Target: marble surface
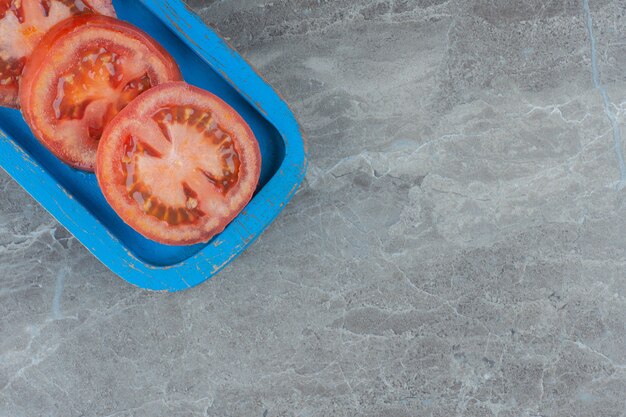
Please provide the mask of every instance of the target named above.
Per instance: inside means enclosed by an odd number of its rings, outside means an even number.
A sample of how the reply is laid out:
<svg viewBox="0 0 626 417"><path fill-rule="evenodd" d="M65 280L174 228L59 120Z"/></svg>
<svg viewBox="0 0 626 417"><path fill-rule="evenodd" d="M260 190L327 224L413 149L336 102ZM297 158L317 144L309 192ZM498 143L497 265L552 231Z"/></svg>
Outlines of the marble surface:
<svg viewBox="0 0 626 417"><path fill-rule="evenodd" d="M174 294L149 293L132 287L110 273L5 174L0 174L0 416L181 416L433 416L606 416L626 416L626 165L626 3L620 0L273 0L189 1L190 5L247 57L280 91L296 112L309 139L310 167L305 184L283 214L245 254L214 279L190 291Z"/></svg>

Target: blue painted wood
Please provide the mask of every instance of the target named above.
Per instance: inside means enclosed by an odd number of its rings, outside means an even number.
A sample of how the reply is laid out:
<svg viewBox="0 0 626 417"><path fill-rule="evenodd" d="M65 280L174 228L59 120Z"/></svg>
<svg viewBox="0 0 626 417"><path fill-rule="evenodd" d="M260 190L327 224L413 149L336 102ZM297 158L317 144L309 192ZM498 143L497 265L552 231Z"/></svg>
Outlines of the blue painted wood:
<svg viewBox="0 0 626 417"><path fill-rule="evenodd" d="M0 108L0 165L11 176L113 272L134 285L151 290L177 291L195 286L213 276L245 250L279 214L294 194L304 177L306 169L305 141L295 117L286 104L251 66L182 2L178 0L118 0L113 2L120 18L140 27L160 42L178 61L186 81L219 95L239 112L250 125L259 142L263 161L259 186L253 199L239 216L219 235L207 244L179 247L163 245L145 239L126 225L108 205L99 189L94 175L75 170L61 163L33 137L18 111Z"/></svg>

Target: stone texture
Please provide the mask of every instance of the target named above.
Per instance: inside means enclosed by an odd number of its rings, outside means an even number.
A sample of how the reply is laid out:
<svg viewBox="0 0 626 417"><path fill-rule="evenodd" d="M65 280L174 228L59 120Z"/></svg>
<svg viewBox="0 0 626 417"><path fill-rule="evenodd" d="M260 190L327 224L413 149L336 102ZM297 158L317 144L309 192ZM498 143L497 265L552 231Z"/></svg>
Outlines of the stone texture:
<svg viewBox="0 0 626 417"><path fill-rule="evenodd" d="M309 139L310 167L305 184L283 214L245 254L211 281L184 293L163 294L141 291L116 278L4 174L0 175L0 416L260 416L482 416L626 416L626 174L620 166L626 140L626 42L626 3L619 0L421 0L211 0L188 2L259 69L292 105Z"/></svg>

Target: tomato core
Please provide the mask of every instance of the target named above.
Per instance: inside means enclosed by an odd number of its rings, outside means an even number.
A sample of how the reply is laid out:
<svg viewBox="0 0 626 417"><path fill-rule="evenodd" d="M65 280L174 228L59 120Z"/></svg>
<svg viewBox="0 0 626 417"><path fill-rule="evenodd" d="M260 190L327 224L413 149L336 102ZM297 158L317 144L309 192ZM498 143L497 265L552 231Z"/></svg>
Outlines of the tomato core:
<svg viewBox="0 0 626 417"><path fill-rule="evenodd" d="M151 157L158 157L158 154L146 144L137 141L130 135L124 146L123 168L126 178L126 185L129 197L142 207L143 212L160 220L163 220L172 225L179 225L194 224L201 217L205 214L198 207L197 193L194 191L184 182L180 184L186 198L183 206L177 207L166 204L158 197L152 194L151 188L138 178L141 177L137 171L137 167L133 160L137 155L147 155Z"/></svg>

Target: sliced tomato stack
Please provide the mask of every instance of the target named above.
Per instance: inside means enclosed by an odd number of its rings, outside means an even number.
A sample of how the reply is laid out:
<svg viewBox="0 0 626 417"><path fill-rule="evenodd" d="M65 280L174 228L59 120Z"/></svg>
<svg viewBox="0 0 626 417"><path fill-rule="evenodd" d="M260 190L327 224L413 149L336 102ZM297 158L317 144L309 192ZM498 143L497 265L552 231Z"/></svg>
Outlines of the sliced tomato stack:
<svg viewBox="0 0 626 417"><path fill-rule="evenodd" d="M237 216L253 196L260 176L261 158L258 144L250 128L239 114L226 103L211 93L184 83L175 60L151 37L136 27L112 17L115 13L109 0L0 0L0 105L20 107L24 118L37 138L60 159L75 168L97 173L97 179L107 201L125 222L147 238L170 245L186 245L207 241L220 232Z"/></svg>
<svg viewBox="0 0 626 417"><path fill-rule="evenodd" d="M57 25L46 34L34 51L23 72L20 96L24 118L38 138L58 157L76 168L93 171L95 167L97 145L104 128L115 115L137 96L152 87L162 83L181 79L180 71L173 59L156 41L134 26L116 19L104 16L84 16L69 18Z"/></svg>
<svg viewBox="0 0 626 417"><path fill-rule="evenodd" d="M0 105L12 107L19 107L18 97L19 85L23 67L28 61L33 50L48 30L61 21L73 15L90 14L97 13L110 16L116 16L110 0L0 0Z"/></svg>

